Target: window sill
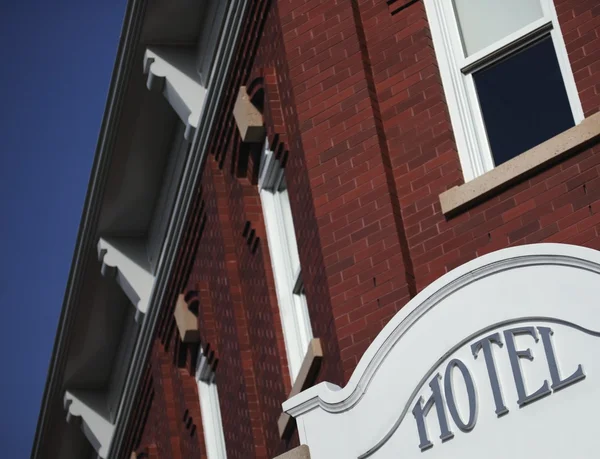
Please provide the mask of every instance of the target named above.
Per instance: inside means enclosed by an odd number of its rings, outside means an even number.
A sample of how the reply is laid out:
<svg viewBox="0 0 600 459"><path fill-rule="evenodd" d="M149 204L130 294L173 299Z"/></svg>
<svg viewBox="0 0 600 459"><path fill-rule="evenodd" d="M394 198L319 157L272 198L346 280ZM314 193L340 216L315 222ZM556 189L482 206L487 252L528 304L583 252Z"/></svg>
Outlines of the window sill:
<svg viewBox="0 0 600 459"><path fill-rule="evenodd" d="M323 352L320 339L314 337L309 344L308 349L291 391L288 398L291 398L314 384L318 373L323 356ZM284 438L288 437L292 430L294 423L294 419L286 413L282 413L279 418L278 423L280 438Z"/></svg>
<svg viewBox="0 0 600 459"><path fill-rule="evenodd" d="M310 454L308 445L302 445L295 448L281 455L276 457L275 459L310 459Z"/></svg>
<svg viewBox="0 0 600 459"><path fill-rule="evenodd" d="M596 113L583 121L578 125L556 136L482 175L462 185L453 187L439 195L442 212L447 216L452 216L474 205L493 194L500 192L508 186L550 165L579 150L600 137L600 113Z"/></svg>

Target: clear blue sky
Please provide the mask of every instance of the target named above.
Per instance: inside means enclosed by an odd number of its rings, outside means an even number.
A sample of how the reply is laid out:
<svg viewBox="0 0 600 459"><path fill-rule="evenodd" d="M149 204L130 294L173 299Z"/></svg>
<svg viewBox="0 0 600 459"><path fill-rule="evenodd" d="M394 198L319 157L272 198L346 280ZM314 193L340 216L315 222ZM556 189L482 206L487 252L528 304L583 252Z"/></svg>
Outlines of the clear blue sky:
<svg viewBox="0 0 600 459"><path fill-rule="evenodd" d="M17 459L29 457L47 371L76 237L126 4L125 0L56 0L52 1L32 0L0 1L0 238L3 248L0 260L0 350L1 354L0 393L0 448L2 458Z"/></svg>

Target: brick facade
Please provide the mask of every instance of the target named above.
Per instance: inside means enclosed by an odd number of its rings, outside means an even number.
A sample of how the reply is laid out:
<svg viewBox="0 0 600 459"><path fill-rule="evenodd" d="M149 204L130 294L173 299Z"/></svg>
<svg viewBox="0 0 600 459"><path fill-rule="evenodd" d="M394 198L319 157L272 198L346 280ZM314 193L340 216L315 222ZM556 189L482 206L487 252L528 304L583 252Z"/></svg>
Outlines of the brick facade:
<svg viewBox="0 0 600 459"><path fill-rule="evenodd" d="M282 404L291 387L257 184L257 164L261 145L242 145L231 113L239 87L246 84L253 101L263 113L268 138L285 167L313 333L323 341L324 357L318 378L344 386L365 350L390 318L418 292L446 272L482 254L510 246L540 242L561 242L600 249L600 145L585 145L578 152L448 219L440 210L439 194L464 183L423 1L341 0L258 0L250 7L201 180L201 185L172 282L134 418L129 428L130 450L162 458L206 457L199 406L193 371L198 350L179 342L172 314L177 294L196 298L203 347L208 344L218 358L217 373L227 452L230 458L271 458L299 444L297 434L282 441L276 428ZM586 118L600 109L600 5L590 0L554 0Z"/></svg>

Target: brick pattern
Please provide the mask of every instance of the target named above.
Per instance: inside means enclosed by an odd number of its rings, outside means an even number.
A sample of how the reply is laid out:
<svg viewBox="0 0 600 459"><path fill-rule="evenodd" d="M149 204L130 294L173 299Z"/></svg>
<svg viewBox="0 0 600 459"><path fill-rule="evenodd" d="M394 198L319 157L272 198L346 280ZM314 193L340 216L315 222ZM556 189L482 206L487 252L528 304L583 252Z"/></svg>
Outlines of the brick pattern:
<svg viewBox="0 0 600 459"><path fill-rule="evenodd" d="M333 318L330 292L325 269L322 238L319 229L313 198L313 185L307 172L307 163L300 133L300 124L296 108L299 101L295 99L290 74L289 63L296 54L290 56L284 46L284 29L280 11L280 3L272 2L250 79L263 78L265 100L263 113L272 150L283 160L298 246L307 303L314 336L321 338L325 354L319 376L320 381L324 380L342 385L343 380L339 346L336 331L332 326ZM268 258L268 250L264 248L263 257ZM266 268L268 275L271 269L269 261ZM280 323L275 326L280 334ZM292 388L287 385L286 394ZM279 342L283 343L282 334Z"/></svg>
<svg viewBox="0 0 600 459"><path fill-rule="evenodd" d="M449 219L440 212L439 193L464 182L423 3L419 0L303 0L252 1L230 75L195 202L163 312L153 352L130 431L131 450L150 451L160 458L205 457L197 396L192 376L195 350L178 343L171 314L177 294L192 292L197 296L200 335L218 355L217 380L229 458L273 457L299 444L297 434L287 441L279 440L276 421L290 385L280 320L256 181L261 145L241 144L231 113L239 87L245 84L254 103L262 110L269 141L285 168L313 333L322 340L325 355L318 379L344 385L363 353L388 320L419 291L452 268L490 251L520 244L552 241L600 248L600 145L590 145L565 160ZM600 9L594 0L554 0L586 117L599 110Z"/></svg>
<svg viewBox="0 0 600 459"><path fill-rule="evenodd" d="M305 2L281 1L279 5L284 42L288 59L290 83L296 103L289 110L296 110L299 123L298 140L290 143L292 157L304 162L310 181L310 194L299 195L292 190L289 195L306 200L310 195L314 207L322 248L326 282L329 287L333 317L332 327L337 334L345 381L349 378L360 357L377 333L411 296L407 275L411 270L407 264L398 207L394 201L395 185L392 180L389 159L384 143L379 116L381 105L374 97L368 60L357 3L352 1L324 2L314 0ZM390 16L385 2L379 2L384 12ZM298 238L302 246L303 238L299 233Z"/></svg>
<svg viewBox="0 0 600 459"><path fill-rule="evenodd" d="M600 4L593 0L555 0L555 5L562 32L584 112L586 117L598 111L600 106Z"/></svg>
<svg viewBox="0 0 600 459"><path fill-rule="evenodd" d="M223 194L218 197L210 166L215 162L210 158L203 176L203 186L206 191L206 205L207 221L202 240L198 247L191 275L188 280L188 290L203 285L210 301L200 303L200 318L208 314L213 316L214 326L211 330L205 330L203 321L199 323L201 337L214 333L218 345L215 349L219 359L217 371L217 381L221 403L221 411L228 450L228 457L248 457L243 453L254 452L254 434L259 440L261 435L260 427L256 425L256 402L251 406L250 401L256 400L254 376L251 368L244 364L244 353L248 353L249 344L245 324L243 300L240 293L239 276L236 272L233 232L228 221L228 212ZM252 408L254 408L254 416L251 423Z"/></svg>

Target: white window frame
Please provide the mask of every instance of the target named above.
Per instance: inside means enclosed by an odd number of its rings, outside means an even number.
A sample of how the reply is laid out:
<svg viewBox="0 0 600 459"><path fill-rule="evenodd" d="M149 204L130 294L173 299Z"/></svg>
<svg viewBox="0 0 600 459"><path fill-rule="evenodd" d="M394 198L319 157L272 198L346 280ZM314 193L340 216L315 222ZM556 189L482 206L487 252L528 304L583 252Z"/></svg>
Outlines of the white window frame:
<svg viewBox="0 0 600 459"><path fill-rule="evenodd" d="M469 181L495 168L473 78L473 73L502 58L546 36L551 37L556 53L575 124L576 125L585 119L554 5L553 0L540 0L543 13L543 17L466 58L457 18L452 0L425 0L425 5L441 76L465 181Z"/></svg>
<svg viewBox="0 0 600 459"><path fill-rule="evenodd" d="M198 389L203 431L205 442L206 453L208 459L226 459L227 455L217 386L215 378L216 376L214 370L200 347L196 368L196 378Z"/></svg>
<svg viewBox="0 0 600 459"><path fill-rule="evenodd" d="M289 369L291 378L293 384L298 374L313 335L302 280L297 244L288 193L285 182L284 171L271 149L267 140L262 153L259 175L259 189L268 242L269 250L281 319Z"/></svg>

